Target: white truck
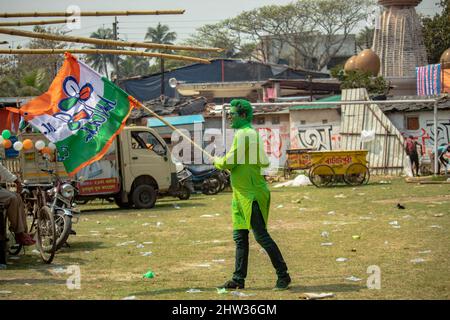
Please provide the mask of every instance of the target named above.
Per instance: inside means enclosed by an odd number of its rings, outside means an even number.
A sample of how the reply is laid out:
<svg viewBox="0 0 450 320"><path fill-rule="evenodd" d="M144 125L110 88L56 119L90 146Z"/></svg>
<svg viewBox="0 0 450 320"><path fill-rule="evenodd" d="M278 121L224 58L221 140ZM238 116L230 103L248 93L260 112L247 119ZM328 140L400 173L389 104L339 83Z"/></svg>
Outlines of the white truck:
<svg viewBox="0 0 450 320"><path fill-rule="evenodd" d="M172 160L168 146L155 130L147 127L133 126L126 126L117 137L108 151L101 159L79 171L75 178L84 182L78 182L77 187L79 191L76 198L79 201L88 201L97 198L113 199L120 208L152 208L155 204L157 198L170 195L185 200L190 197L190 188L183 184L183 179L178 179L175 165ZM29 182L48 182L50 178L47 174L40 169L53 169L61 176L67 176L62 163L56 161L50 162L45 160L39 152L34 149L21 151L20 162L23 179ZM46 140L41 133L22 133L21 139L31 139L34 143L38 140Z"/></svg>

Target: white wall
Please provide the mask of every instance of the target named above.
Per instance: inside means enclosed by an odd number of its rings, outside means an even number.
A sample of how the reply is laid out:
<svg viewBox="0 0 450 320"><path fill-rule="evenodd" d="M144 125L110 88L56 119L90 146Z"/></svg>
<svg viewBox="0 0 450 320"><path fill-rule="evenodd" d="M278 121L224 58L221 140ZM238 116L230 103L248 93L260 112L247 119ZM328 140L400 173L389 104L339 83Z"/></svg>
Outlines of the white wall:
<svg viewBox="0 0 450 320"><path fill-rule="evenodd" d="M319 150L336 150L340 149L340 142L341 138L340 133L340 129L341 117L337 109L315 109L311 110L290 110L290 117L291 125L290 134L291 148L311 148ZM323 123L323 120L327 120L327 123ZM306 122L302 125L302 120Z"/></svg>

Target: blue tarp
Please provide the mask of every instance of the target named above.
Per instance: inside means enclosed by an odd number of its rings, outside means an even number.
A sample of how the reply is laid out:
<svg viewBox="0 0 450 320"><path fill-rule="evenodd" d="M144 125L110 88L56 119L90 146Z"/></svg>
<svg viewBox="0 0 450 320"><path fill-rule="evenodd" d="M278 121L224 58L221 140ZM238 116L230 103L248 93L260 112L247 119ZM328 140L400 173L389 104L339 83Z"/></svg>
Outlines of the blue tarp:
<svg viewBox="0 0 450 320"><path fill-rule="evenodd" d="M184 125L198 123L203 123L204 119L202 115L197 114L197 115L180 116L166 117L162 118L169 123L174 126L180 125ZM165 124L156 118L149 118L147 122L147 126L150 127L162 127L167 125Z"/></svg>
<svg viewBox="0 0 450 320"><path fill-rule="evenodd" d="M329 78L329 74L311 71L294 70L284 65L270 65L257 62L227 59L217 59L211 61L211 64L204 64L198 63L183 67L170 71L164 73L165 89L165 95L169 97L175 97L175 90L168 85L168 81L171 77L186 83L202 83L227 82L258 81L265 81L269 79L306 79L309 74L316 78ZM119 84L125 91L136 98L141 101L148 101L157 98L161 95L161 73L155 74L138 78L121 80Z"/></svg>

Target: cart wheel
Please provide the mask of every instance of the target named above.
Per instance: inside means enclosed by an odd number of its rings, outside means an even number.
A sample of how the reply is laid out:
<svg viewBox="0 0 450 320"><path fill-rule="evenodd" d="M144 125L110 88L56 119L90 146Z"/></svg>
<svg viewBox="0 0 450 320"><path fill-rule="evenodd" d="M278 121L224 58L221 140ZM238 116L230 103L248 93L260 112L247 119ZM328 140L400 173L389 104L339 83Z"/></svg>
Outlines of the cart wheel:
<svg viewBox="0 0 450 320"><path fill-rule="evenodd" d="M370 176L369 169L364 165L359 163L356 163L352 164L348 167L344 176L344 180L347 184L352 185L358 185L367 184L369 180Z"/></svg>
<svg viewBox="0 0 450 320"><path fill-rule="evenodd" d="M332 167L325 165L321 164L310 169L309 178L312 183L317 187L324 187L333 184L334 180L335 173Z"/></svg>

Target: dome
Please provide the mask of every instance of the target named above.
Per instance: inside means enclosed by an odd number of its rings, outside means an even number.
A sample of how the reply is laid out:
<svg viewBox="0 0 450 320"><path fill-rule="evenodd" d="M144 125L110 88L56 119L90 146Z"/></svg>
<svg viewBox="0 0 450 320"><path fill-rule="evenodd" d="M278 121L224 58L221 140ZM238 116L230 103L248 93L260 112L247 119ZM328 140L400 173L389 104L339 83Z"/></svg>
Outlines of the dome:
<svg viewBox="0 0 450 320"><path fill-rule="evenodd" d="M440 63L441 63L443 68L448 69L446 68L450 68L450 48L446 50L445 50L443 54L441 55L440 59Z"/></svg>
<svg viewBox="0 0 450 320"><path fill-rule="evenodd" d="M346 72L355 70L356 68L355 62L356 62L357 55L353 55L355 56L350 57L346 62L344 66L344 71L346 71Z"/></svg>
<svg viewBox="0 0 450 320"><path fill-rule="evenodd" d="M373 76L377 76L379 72L381 63L380 59L376 53L373 50L369 49L365 49L359 53L355 60L355 65L358 70L366 71L371 73Z"/></svg>
<svg viewBox="0 0 450 320"><path fill-rule="evenodd" d="M393 6L407 6L414 7L418 5L422 0L379 0L378 3L386 7Z"/></svg>

